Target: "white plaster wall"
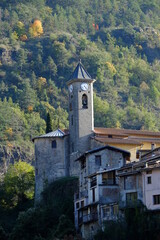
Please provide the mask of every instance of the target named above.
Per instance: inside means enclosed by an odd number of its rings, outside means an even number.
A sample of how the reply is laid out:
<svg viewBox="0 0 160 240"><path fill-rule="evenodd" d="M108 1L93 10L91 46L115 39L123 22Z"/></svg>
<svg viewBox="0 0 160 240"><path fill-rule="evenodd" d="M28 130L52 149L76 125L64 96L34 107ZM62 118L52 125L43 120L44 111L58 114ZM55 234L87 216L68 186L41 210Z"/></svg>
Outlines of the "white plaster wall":
<svg viewBox="0 0 160 240"><path fill-rule="evenodd" d="M144 188L143 191L144 199L144 203L148 209L153 210L160 209L160 204L153 205L153 195L160 195L160 169L157 168L152 170L152 174L146 174L146 172L143 172L143 184ZM151 176L151 184L147 184L147 177L148 177Z"/></svg>

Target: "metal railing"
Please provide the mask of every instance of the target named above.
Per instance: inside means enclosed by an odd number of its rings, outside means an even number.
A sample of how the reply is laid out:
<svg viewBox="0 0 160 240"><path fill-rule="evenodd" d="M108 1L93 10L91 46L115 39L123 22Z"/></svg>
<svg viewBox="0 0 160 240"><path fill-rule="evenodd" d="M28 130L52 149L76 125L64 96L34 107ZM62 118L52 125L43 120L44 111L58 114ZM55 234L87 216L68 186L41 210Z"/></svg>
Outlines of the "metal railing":
<svg viewBox="0 0 160 240"><path fill-rule="evenodd" d="M78 223L80 224L78 225L87 223L89 222L96 221L98 220L98 213L96 212L97 213L93 213L85 215L81 217L79 217Z"/></svg>

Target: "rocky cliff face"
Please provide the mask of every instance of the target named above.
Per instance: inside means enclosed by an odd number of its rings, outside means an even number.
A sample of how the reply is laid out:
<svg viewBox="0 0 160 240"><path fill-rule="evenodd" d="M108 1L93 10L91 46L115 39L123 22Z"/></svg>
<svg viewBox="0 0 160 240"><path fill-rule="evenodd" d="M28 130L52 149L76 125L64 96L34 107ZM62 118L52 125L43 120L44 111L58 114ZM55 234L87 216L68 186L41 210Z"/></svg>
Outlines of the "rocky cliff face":
<svg viewBox="0 0 160 240"><path fill-rule="evenodd" d="M15 164L13 163L20 160L31 163L33 166L34 164L34 151L32 146L32 148L28 148L28 151L22 147L18 146L9 145L9 146L4 145L0 145L0 174L2 175L6 172L8 167L11 164Z"/></svg>

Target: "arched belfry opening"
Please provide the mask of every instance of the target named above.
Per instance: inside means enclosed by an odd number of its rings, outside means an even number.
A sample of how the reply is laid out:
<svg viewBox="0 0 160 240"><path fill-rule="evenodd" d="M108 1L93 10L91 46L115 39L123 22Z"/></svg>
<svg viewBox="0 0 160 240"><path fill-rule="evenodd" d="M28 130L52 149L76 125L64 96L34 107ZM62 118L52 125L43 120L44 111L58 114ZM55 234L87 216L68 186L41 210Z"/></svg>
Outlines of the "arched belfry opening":
<svg viewBox="0 0 160 240"><path fill-rule="evenodd" d="M88 98L86 94L83 94L82 97L82 108L87 109L88 107Z"/></svg>

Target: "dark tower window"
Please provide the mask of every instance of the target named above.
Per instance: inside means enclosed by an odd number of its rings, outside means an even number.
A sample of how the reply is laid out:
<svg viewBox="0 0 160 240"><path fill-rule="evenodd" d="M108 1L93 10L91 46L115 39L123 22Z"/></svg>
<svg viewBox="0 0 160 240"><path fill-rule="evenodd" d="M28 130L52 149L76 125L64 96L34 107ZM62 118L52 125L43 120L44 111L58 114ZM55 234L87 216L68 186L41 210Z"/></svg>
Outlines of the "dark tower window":
<svg viewBox="0 0 160 240"><path fill-rule="evenodd" d="M88 108L88 99L86 94L83 94L82 99L82 108L86 108L84 109Z"/></svg>
<svg viewBox="0 0 160 240"><path fill-rule="evenodd" d="M53 140L52 143L52 148L56 148L57 147L57 143L56 140Z"/></svg>
<svg viewBox="0 0 160 240"><path fill-rule="evenodd" d="M71 112L72 110L72 103L70 103L69 108Z"/></svg>
<svg viewBox="0 0 160 240"><path fill-rule="evenodd" d="M74 145L73 141L71 145L72 149L72 152L74 152Z"/></svg>
<svg viewBox="0 0 160 240"><path fill-rule="evenodd" d="M71 117L71 125L73 125L73 114Z"/></svg>

